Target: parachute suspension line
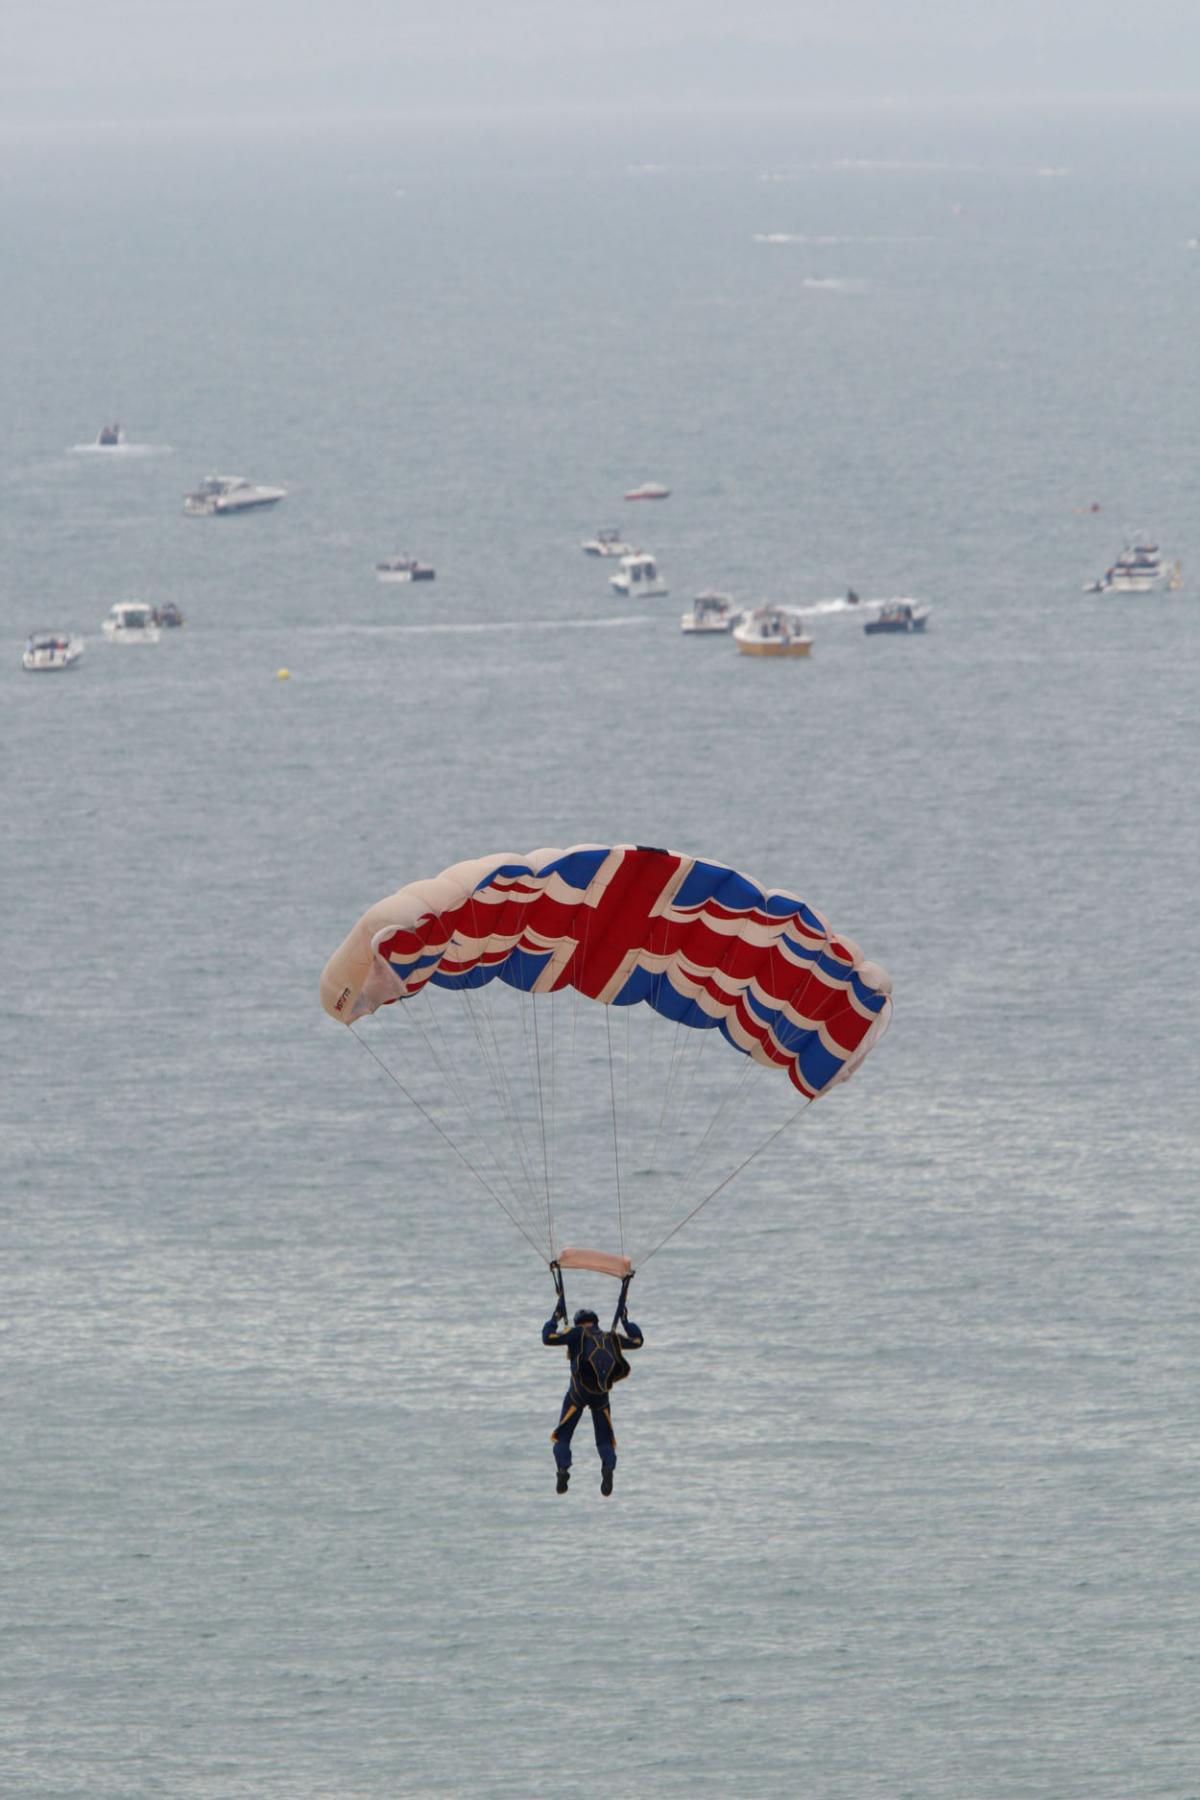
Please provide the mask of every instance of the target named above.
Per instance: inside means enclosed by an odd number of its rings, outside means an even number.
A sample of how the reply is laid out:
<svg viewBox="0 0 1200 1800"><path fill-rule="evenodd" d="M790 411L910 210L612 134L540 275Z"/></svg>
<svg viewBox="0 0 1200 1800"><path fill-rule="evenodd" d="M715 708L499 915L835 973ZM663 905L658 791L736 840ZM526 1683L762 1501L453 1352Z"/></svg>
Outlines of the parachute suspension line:
<svg viewBox="0 0 1200 1800"><path fill-rule="evenodd" d="M745 1056L741 1067L730 1082L724 1097L714 1110L704 1131L694 1145L686 1165L677 1178L675 1190L675 1198L683 1197L699 1174L710 1139L724 1128L724 1121L733 1105L740 1104L757 1066L749 1056Z"/></svg>
<svg viewBox="0 0 1200 1800"><path fill-rule="evenodd" d="M406 1023L406 1029L420 1038L425 1051L447 1085L477 1143L477 1154L480 1168L491 1166L492 1180L508 1187L512 1204L519 1207L520 1203L510 1175L488 1143L476 1116L469 1091L457 1067L452 1050L443 1032L426 989L404 1001L399 1014ZM437 1032L437 1042L425 1021L426 1012L433 1019ZM449 1141L449 1133L439 1127L443 1136Z"/></svg>
<svg viewBox="0 0 1200 1800"><path fill-rule="evenodd" d="M508 1061L497 1030L495 997L490 991L494 984L489 982L481 990L465 989L464 993L469 996L465 1010L471 1022L483 1067L491 1083L492 1093L507 1131L510 1147L530 1206L540 1187L536 1177L522 1118L508 1074ZM547 1243L547 1254L553 1247Z"/></svg>
<svg viewBox="0 0 1200 1800"><path fill-rule="evenodd" d="M457 1105L473 1147L473 1154L479 1167L487 1170L491 1185L506 1192L505 1209L520 1225L520 1214L526 1221L521 1227L528 1238L533 1220L529 1217L524 1185L514 1181L512 1164L503 1156L503 1141L490 1135L482 1102L486 1099L485 1084L477 1079L474 1094L470 1074L464 1072L442 1020L442 1015L427 987L402 1005L400 1016L409 1021L409 1030L418 1037L430 1062L438 1071ZM486 1051L477 1041L481 1063L486 1071Z"/></svg>
<svg viewBox="0 0 1200 1800"><path fill-rule="evenodd" d="M799 1108L746 1157L683 1218L650 1250L639 1257L638 1265L639 1269L721 1192L752 1162L779 1137L793 1125L810 1101L805 1101Z"/></svg>
<svg viewBox="0 0 1200 1800"><path fill-rule="evenodd" d="M613 1136L614 1168L619 1245L622 1255L625 1250L620 1168L620 1153L612 1051L611 1026L611 1007L605 1006L606 1033L608 1042L611 1112Z"/></svg>
<svg viewBox="0 0 1200 1800"><path fill-rule="evenodd" d="M462 991L467 1001L466 1012L471 1021L483 1065L491 1083L493 1096L507 1130L514 1160L519 1167L528 1205L532 1207L540 1186L534 1174L534 1158L530 1151L521 1110L516 1101L508 1071L509 1060L501 1043L496 1021L497 1007L495 996L491 991L495 981L487 981L478 989L470 985ZM491 934L487 920L481 930L478 903L472 896L471 905L472 933L480 943ZM490 1039L490 1051L480 1026L480 1014ZM547 1255L554 1253L552 1239L547 1238ZM521 1030L525 1030L524 1016Z"/></svg>
<svg viewBox="0 0 1200 1800"><path fill-rule="evenodd" d="M542 1060L538 1019L537 994L531 990L529 1011L532 1016L532 1032L535 1080L542 1153L543 1179L548 1236L548 1244L553 1252L553 1243L550 1176L543 1084ZM528 1030L526 1036L528 1053ZM522 1009L522 1019L526 1015Z"/></svg>
<svg viewBox="0 0 1200 1800"><path fill-rule="evenodd" d="M434 1128L459 1158L492 1199L520 1231L543 1261L547 1260L540 1247L492 1187L480 1170L476 1168L463 1151L445 1131L437 1120L405 1086L396 1075L350 1024L350 1032L399 1090Z"/></svg>
<svg viewBox="0 0 1200 1800"><path fill-rule="evenodd" d="M498 1047L490 1044L482 1031L477 1008L469 1001L463 1006L463 1013L469 1022L479 1057L479 1065L483 1071L506 1130L512 1159L522 1174L521 1186L528 1192L532 1185L526 1162L514 1123L514 1109L510 1101L506 1104L504 1088L496 1067L504 1068ZM516 1207L522 1206L513 1172L494 1149L491 1154L502 1174ZM473 1120L474 1114L469 1092L469 1082L463 1080L460 1084L462 1092L462 1103ZM480 1138L486 1143L486 1131L480 1130Z"/></svg>

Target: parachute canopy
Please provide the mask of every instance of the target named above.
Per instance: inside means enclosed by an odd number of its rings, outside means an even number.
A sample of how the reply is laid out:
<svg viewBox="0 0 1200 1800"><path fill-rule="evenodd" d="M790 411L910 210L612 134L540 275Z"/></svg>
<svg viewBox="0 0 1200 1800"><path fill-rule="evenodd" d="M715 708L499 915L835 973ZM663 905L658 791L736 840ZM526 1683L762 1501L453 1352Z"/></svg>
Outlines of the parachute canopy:
<svg viewBox="0 0 1200 1800"><path fill-rule="evenodd" d="M546 993L569 987L608 1006L641 1003L684 1026L718 1031L737 1050L786 1070L794 1086L810 1100L853 1073L888 1023L890 978L801 899L782 890L764 890L750 878L719 864L655 848L579 846L521 856L501 854L458 863L430 880L413 882L368 910L324 969L321 1000L330 1015L347 1023L418 992L428 981L447 989L475 989L497 979L525 992Z"/></svg>
<svg viewBox="0 0 1200 1800"><path fill-rule="evenodd" d="M386 1006L410 1023L400 1085L542 1255L570 1267L563 1244L603 1240L597 1216L614 1212L618 1250L577 1252L591 1269L627 1264L626 1225L656 1249L772 1140L801 1107L852 1075L882 1034L891 1014L890 977L803 900L714 861L648 846L578 846L470 859L406 886L369 909L330 959L321 979L321 1003L332 1017L350 1026ZM745 1087L751 1070L762 1072L767 1099Z"/></svg>

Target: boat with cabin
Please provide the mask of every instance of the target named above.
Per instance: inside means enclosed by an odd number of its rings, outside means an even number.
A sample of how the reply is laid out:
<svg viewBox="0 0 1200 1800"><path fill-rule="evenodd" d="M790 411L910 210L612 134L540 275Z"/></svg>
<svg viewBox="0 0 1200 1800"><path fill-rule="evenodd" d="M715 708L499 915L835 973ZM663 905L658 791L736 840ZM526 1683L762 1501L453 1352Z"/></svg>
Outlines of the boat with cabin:
<svg viewBox="0 0 1200 1800"><path fill-rule="evenodd" d="M597 557L612 558L621 557L635 553L635 546L623 541L618 530L614 528L603 528L598 530L593 538L584 542L581 547L585 554Z"/></svg>
<svg viewBox="0 0 1200 1800"><path fill-rule="evenodd" d="M240 476L210 475L194 490L184 497L184 512L192 516L220 516L265 509L274 506L286 496L286 488L255 484Z"/></svg>
<svg viewBox="0 0 1200 1800"><path fill-rule="evenodd" d="M375 565L376 580L386 583L395 583L423 581L433 581L436 577L436 572L433 567L408 556L397 556L380 562Z"/></svg>
<svg viewBox="0 0 1200 1800"><path fill-rule="evenodd" d="M649 553L639 552L621 557L618 573L609 578L610 584L617 592L629 597L650 597L667 595L669 589L659 570L655 557Z"/></svg>
<svg viewBox="0 0 1200 1800"><path fill-rule="evenodd" d="M22 666L28 672L56 672L73 666L84 653L84 640L64 631L39 629L31 632L22 655Z"/></svg>
<svg viewBox="0 0 1200 1800"><path fill-rule="evenodd" d="M1084 591L1091 593L1142 593L1164 588L1178 590L1182 580L1181 563L1168 564L1161 555L1157 545L1140 536L1125 547L1102 577L1086 585Z"/></svg>
<svg viewBox="0 0 1200 1800"><path fill-rule="evenodd" d="M868 635L887 634L905 634L924 631L929 616L932 609L909 600L898 600L881 604L872 617L864 621L863 632Z"/></svg>
<svg viewBox="0 0 1200 1800"><path fill-rule="evenodd" d="M161 630L155 619L154 608L145 603L134 601L114 604L102 626L103 635L113 644L154 644L160 642Z"/></svg>
<svg viewBox="0 0 1200 1800"><path fill-rule="evenodd" d="M742 616L742 611L731 596L712 590L705 590L694 597L691 609L681 615L680 627L683 633L705 635L729 633Z"/></svg>
<svg viewBox="0 0 1200 1800"><path fill-rule="evenodd" d="M733 628L733 638L740 653L760 657L806 657L811 653L812 641L797 619L780 607L765 604L752 610Z"/></svg>

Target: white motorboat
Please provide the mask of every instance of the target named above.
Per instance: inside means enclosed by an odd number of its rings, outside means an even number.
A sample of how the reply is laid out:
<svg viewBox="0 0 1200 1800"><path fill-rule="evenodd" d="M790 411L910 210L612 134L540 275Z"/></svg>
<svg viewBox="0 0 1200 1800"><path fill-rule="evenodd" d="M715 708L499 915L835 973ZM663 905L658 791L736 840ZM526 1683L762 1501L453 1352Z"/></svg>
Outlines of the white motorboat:
<svg viewBox="0 0 1200 1800"><path fill-rule="evenodd" d="M398 556L379 562L375 566L375 573L378 581L395 583L404 582L431 581L436 578L436 570L432 567L407 556Z"/></svg>
<svg viewBox="0 0 1200 1800"><path fill-rule="evenodd" d="M670 496L670 489L661 483L653 482L647 482L625 492L624 498L628 501L635 501L664 500Z"/></svg>
<svg viewBox="0 0 1200 1800"><path fill-rule="evenodd" d="M655 558L647 553L639 552L621 557L619 573L609 578L610 584L617 592L630 597L649 597L666 595L669 590L659 571Z"/></svg>
<svg viewBox="0 0 1200 1800"><path fill-rule="evenodd" d="M52 630L38 630L31 633L22 656L22 667L29 672L48 672L66 669L78 661L84 650L84 640L67 632Z"/></svg>
<svg viewBox="0 0 1200 1800"><path fill-rule="evenodd" d="M1177 589L1181 584L1182 573L1180 563L1169 564L1161 557L1159 546L1139 537L1131 544L1126 545L1102 577L1086 585L1084 591L1091 593L1143 593L1166 587Z"/></svg>
<svg viewBox="0 0 1200 1800"><path fill-rule="evenodd" d="M275 505L286 496L287 489L254 484L239 476L209 475L198 488L187 494L184 500L184 512L193 516L211 516L231 514L267 508Z"/></svg>
<svg viewBox="0 0 1200 1800"><path fill-rule="evenodd" d="M764 605L748 613L733 630L733 637L740 653L760 657L804 657L810 654L813 642L796 619L779 607Z"/></svg>
<svg viewBox="0 0 1200 1800"><path fill-rule="evenodd" d="M605 528L597 531L595 537L584 542L581 547L584 553L592 556L612 558L621 557L635 553L635 546L624 542L615 528Z"/></svg>
<svg viewBox="0 0 1200 1800"><path fill-rule="evenodd" d="M742 611L730 596L711 590L706 590L694 597L691 610L682 614L680 623L682 632L686 634L718 634L730 632L742 616Z"/></svg>
<svg viewBox="0 0 1200 1800"><path fill-rule="evenodd" d="M140 602L115 603L102 626L103 634L111 643L130 644L153 644L160 642L161 630L155 619L155 611L150 605Z"/></svg>

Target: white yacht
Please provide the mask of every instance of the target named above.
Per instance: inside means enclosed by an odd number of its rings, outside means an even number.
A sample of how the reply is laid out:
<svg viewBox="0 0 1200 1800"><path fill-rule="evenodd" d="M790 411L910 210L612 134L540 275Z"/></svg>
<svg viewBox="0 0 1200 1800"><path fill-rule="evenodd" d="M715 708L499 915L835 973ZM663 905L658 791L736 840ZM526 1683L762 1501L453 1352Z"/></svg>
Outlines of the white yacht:
<svg viewBox="0 0 1200 1800"><path fill-rule="evenodd" d="M680 623L682 632L686 634L717 634L730 632L742 617L742 611L730 596L711 590L706 590L694 597L691 610L682 614Z"/></svg>
<svg viewBox="0 0 1200 1800"><path fill-rule="evenodd" d="M84 640L66 632L51 630L39 630L31 633L22 656L22 665L27 672L43 672L63 670L78 661L84 651Z"/></svg>
<svg viewBox="0 0 1200 1800"><path fill-rule="evenodd" d="M202 483L199 488L187 494L184 500L184 512L194 516L211 516L237 513L274 506L286 496L286 488L257 485L239 476L209 475Z"/></svg>
<svg viewBox="0 0 1200 1800"><path fill-rule="evenodd" d="M584 542L581 547L584 553L592 556L611 558L621 557L635 553L635 546L624 542L615 528L604 528L597 531L595 537Z"/></svg>
<svg viewBox="0 0 1200 1800"><path fill-rule="evenodd" d="M733 630L733 637L740 653L760 657L804 657L810 654L813 642L796 619L779 607L764 605L748 613Z"/></svg>
<svg viewBox="0 0 1200 1800"><path fill-rule="evenodd" d="M1166 587L1177 589L1181 584L1181 564L1169 564L1162 558L1158 546L1141 537L1127 544L1102 577L1086 585L1084 592L1100 593L1115 592L1119 593L1146 592Z"/></svg>
<svg viewBox="0 0 1200 1800"><path fill-rule="evenodd" d="M670 496L670 489L662 483L649 481L625 492L624 497L626 501L657 501L664 500Z"/></svg>
<svg viewBox="0 0 1200 1800"><path fill-rule="evenodd" d="M610 584L617 592L630 597L649 597L666 595L669 590L659 571L655 558L647 553L639 552L621 557L619 573L609 578Z"/></svg>
<svg viewBox="0 0 1200 1800"><path fill-rule="evenodd" d="M154 609L150 605L140 602L115 603L102 626L103 634L111 643L132 644L152 644L160 642L161 630L155 619Z"/></svg>

